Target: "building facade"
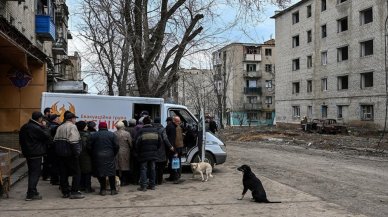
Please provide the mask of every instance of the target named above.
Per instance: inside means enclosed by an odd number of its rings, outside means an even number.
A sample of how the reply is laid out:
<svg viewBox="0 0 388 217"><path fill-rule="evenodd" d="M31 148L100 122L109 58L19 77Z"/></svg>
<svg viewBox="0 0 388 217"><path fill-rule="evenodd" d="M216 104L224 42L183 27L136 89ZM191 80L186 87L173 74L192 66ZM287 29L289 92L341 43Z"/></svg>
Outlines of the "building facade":
<svg viewBox="0 0 388 217"><path fill-rule="evenodd" d="M215 72L216 79L219 83L217 88L222 96L222 104L226 106L224 117L227 124L232 126L247 125L265 125L272 124L275 113L274 101L275 86L273 85L275 80L275 67L274 63L275 55L275 41L272 39L261 44L255 44L233 43L228 45L213 53L213 68Z"/></svg>
<svg viewBox="0 0 388 217"><path fill-rule="evenodd" d="M28 121L33 111L41 110L40 105L42 92L53 90L49 87L55 82L64 76L66 65L72 63L68 61L67 52L67 40L72 37L68 33L67 25L68 13L66 4L64 0L56 0L16 1L0 0L0 115L0 137L1 145L11 147L18 148L18 132L21 126Z"/></svg>
<svg viewBox="0 0 388 217"><path fill-rule="evenodd" d="M276 64L276 121L278 125L287 124L298 124L304 115L309 119L322 118L336 119L339 123L384 126L386 102L385 43L385 20L387 16L386 1L380 0L302 0L294 5L273 15L276 25L276 51L277 55Z"/></svg>

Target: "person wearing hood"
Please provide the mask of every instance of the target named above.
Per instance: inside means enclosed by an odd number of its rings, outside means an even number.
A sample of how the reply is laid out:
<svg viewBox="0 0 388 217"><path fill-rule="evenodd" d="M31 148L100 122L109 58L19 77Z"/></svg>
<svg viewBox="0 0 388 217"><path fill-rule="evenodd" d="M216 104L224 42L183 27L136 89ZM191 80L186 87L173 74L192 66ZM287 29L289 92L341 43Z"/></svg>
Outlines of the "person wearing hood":
<svg viewBox="0 0 388 217"><path fill-rule="evenodd" d="M42 197L37 190L37 186L41 172L42 157L46 154L48 144L50 140L50 136L47 131L44 130L45 126L43 126L43 114L40 112L33 112L30 120L25 124L21 128L19 134L19 141L23 155L27 158L28 176L28 187L27 194L25 200L28 201L34 200L38 200L42 199Z"/></svg>
<svg viewBox="0 0 388 217"><path fill-rule="evenodd" d="M112 132L108 131L107 124L106 122L100 122L98 126L99 130L91 135L90 138L91 151L92 155L94 174L98 178L100 185L100 195L105 197L106 193L106 177L108 177L112 196L118 194L115 183L116 168L116 164L115 157L119 151L119 147L116 135Z"/></svg>

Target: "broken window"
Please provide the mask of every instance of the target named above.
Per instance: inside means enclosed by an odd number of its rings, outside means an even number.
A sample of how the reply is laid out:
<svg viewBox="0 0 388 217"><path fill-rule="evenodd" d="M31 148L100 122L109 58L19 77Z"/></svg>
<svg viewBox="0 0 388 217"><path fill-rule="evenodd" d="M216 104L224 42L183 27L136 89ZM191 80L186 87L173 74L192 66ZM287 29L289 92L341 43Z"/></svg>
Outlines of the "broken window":
<svg viewBox="0 0 388 217"><path fill-rule="evenodd" d="M295 24L299 22L299 12L298 11L292 14L292 24Z"/></svg>
<svg viewBox="0 0 388 217"><path fill-rule="evenodd" d="M321 90L323 91L327 91L328 89L328 87L327 78L322 78L321 81Z"/></svg>
<svg viewBox="0 0 388 217"><path fill-rule="evenodd" d="M322 38L328 37L327 36L327 29L326 25L327 24L321 26L321 34Z"/></svg>
<svg viewBox="0 0 388 217"><path fill-rule="evenodd" d="M338 20L337 21L337 32L341 32L349 30L348 29L348 19L349 18L346 17L342 18Z"/></svg>
<svg viewBox="0 0 388 217"><path fill-rule="evenodd" d="M369 87L373 87L373 72L369 72L367 73L361 73L361 89L364 89Z"/></svg>
<svg viewBox="0 0 388 217"><path fill-rule="evenodd" d="M292 94L298 94L300 91L300 82L293 82L292 85Z"/></svg>
<svg viewBox="0 0 388 217"><path fill-rule="evenodd" d="M307 93L311 93L312 91L312 80L307 80Z"/></svg>
<svg viewBox="0 0 388 217"><path fill-rule="evenodd" d="M360 11L360 21L361 25L362 25L373 22L373 12L372 8L367 8L369 9L366 9L362 11Z"/></svg>
<svg viewBox="0 0 388 217"><path fill-rule="evenodd" d="M327 56L327 51L325 51L321 53L321 64L323 65L327 65L328 61Z"/></svg>
<svg viewBox="0 0 388 217"><path fill-rule="evenodd" d="M339 76L337 77L338 81L338 90L343 90L348 89L348 75L344 76Z"/></svg>
<svg viewBox="0 0 388 217"><path fill-rule="evenodd" d="M292 60L292 70L295 71L300 69L300 62L299 58L297 59Z"/></svg>
<svg viewBox="0 0 388 217"><path fill-rule="evenodd" d="M299 35L292 37L292 46L293 48L299 46Z"/></svg>
<svg viewBox="0 0 388 217"><path fill-rule="evenodd" d="M310 55L308 56L307 57L307 66L308 70L310 68L312 68L312 56Z"/></svg>
<svg viewBox="0 0 388 217"><path fill-rule="evenodd" d="M337 48L337 61L340 62L346 60L348 60L348 46L343 46L345 47Z"/></svg>
<svg viewBox="0 0 388 217"><path fill-rule="evenodd" d="M367 40L369 41L365 41L360 43L361 45L361 55L359 56L363 57L366 56L373 55L373 40Z"/></svg>
<svg viewBox="0 0 388 217"><path fill-rule="evenodd" d="M361 105L361 120L373 120L374 116L373 105Z"/></svg>
<svg viewBox="0 0 388 217"><path fill-rule="evenodd" d="M308 18L312 16L312 9L311 5L309 5L305 8L307 8L307 18Z"/></svg>

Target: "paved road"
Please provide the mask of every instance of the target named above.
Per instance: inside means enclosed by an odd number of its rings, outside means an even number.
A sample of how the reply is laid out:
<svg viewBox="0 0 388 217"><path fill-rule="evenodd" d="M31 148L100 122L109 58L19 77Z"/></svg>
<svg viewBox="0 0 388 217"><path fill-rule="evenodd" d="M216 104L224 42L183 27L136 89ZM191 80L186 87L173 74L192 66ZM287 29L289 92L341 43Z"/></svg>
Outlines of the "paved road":
<svg viewBox="0 0 388 217"><path fill-rule="evenodd" d="M26 179L19 183L12 190L10 199L0 200L0 216L37 216L42 217L53 216L177 216L199 217L208 216L315 216L388 216L387 179L387 168L388 162L380 159L363 159L343 156L340 154L309 150L271 144L253 143L236 143L228 145L229 158L227 164L215 167L214 178L204 184L197 179L190 179L191 174L184 174L185 182L179 185L168 183L157 187L156 191L136 192L136 186L128 186L121 188L119 195L103 197L95 194L90 194L83 200L62 199L56 187L50 185L46 182L40 181L38 189L44 197L42 201L35 201L27 202L23 200L26 186ZM242 201L237 200L242 191L241 180L241 175L235 168L243 163L250 164L263 183L271 200L276 201L281 200L282 204L258 204L249 201L250 195Z"/></svg>

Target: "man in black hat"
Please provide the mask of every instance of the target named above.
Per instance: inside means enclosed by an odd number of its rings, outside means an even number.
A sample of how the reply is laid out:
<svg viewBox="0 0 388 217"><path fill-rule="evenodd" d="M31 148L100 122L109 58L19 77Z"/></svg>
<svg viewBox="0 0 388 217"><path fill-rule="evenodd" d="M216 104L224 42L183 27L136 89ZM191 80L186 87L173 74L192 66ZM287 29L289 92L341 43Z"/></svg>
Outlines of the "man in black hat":
<svg viewBox="0 0 388 217"><path fill-rule="evenodd" d="M30 120L25 124L21 128L19 134L19 141L23 155L27 158L28 174L28 188L26 197L25 201L38 200L42 199L42 197L37 190L37 186L41 172L42 156L46 154L47 149L47 145L49 141L50 137L47 131L44 130L43 121L43 114L40 112L33 112Z"/></svg>
<svg viewBox="0 0 388 217"><path fill-rule="evenodd" d="M56 133L54 138L55 148L56 153L59 158L60 176L60 184L62 193L64 198L76 199L80 199L84 198L84 197L79 190L80 184L80 176L81 174L79 162L79 156L81 152L81 146L80 142L81 138L77 128L75 124L78 117L74 114L69 112L64 115L65 123L59 126ZM70 190L68 180L68 176L72 176L72 185Z"/></svg>

